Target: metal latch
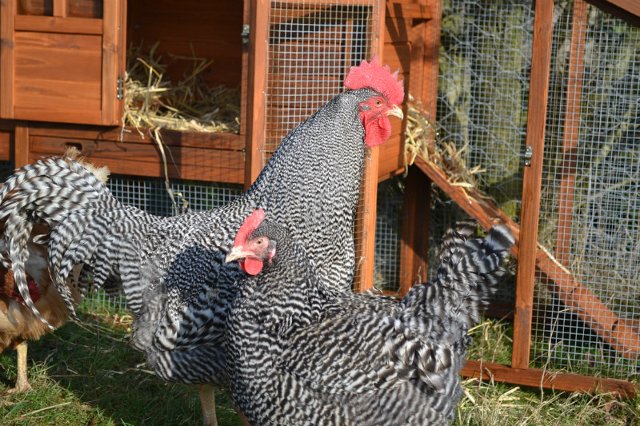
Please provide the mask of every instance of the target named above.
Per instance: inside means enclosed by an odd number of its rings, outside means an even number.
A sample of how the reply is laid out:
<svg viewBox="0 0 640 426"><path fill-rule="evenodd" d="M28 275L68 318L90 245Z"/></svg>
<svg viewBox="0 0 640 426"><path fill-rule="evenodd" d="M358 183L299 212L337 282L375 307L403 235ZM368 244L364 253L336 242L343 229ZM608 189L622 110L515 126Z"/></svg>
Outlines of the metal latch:
<svg viewBox="0 0 640 426"><path fill-rule="evenodd" d="M243 24L242 29L241 35L242 39L242 43L246 45L249 44L250 28L251 27L247 24Z"/></svg>
<svg viewBox="0 0 640 426"><path fill-rule="evenodd" d="M118 77L117 79L117 83L116 96L118 100L122 100L124 97L124 80L122 77Z"/></svg>
<svg viewBox="0 0 640 426"><path fill-rule="evenodd" d="M533 154L533 147L530 145L526 145L525 150L523 155L524 161L524 166L529 167L531 166L531 161Z"/></svg>

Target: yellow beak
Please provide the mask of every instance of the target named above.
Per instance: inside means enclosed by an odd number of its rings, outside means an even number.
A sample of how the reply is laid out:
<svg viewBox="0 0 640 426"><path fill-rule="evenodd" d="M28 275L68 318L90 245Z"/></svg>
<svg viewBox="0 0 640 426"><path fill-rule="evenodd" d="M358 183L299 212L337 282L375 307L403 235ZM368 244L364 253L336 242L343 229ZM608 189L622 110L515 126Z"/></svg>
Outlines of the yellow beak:
<svg viewBox="0 0 640 426"><path fill-rule="evenodd" d="M400 119L401 121L404 117L404 115L402 109L397 105L394 106L394 107L386 112L386 115L390 116L394 116Z"/></svg>

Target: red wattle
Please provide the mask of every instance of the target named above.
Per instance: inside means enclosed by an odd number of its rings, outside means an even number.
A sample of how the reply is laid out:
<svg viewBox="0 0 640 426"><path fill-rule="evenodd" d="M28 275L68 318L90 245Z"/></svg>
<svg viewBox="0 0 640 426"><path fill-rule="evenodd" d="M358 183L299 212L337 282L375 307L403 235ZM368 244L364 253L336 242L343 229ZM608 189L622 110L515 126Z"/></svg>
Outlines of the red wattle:
<svg viewBox="0 0 640 426"><path fill-rule="evenodd" d="M259 274L262 270L263 266L263 262L260 260L255 258L247 257L241 264L242 269L249 275L255 275Z"/></svg>
<svg viewBox="0 0 640 426"><path fill-rule="evenodd" d="M376 120L369 122L365 122L365 141L368 147L373 147L381 144L385 142L391 135L391 124L387 116L385 115L380 117Z"/></svg>

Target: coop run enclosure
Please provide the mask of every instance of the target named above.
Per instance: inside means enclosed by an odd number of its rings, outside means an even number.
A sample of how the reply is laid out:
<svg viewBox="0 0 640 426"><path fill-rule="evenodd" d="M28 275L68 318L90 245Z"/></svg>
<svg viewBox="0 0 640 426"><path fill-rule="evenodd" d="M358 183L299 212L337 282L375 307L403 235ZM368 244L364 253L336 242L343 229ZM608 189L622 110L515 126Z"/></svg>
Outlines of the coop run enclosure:
<svg viewBox="0 0 640 426"><path fill-rule="evenodd" d="M640 7L635 1L529 0L231 0L187 1L14 0L1 4L0 32L9 43L3 45L0 102L0 173L75 146L97 164L109 166L114 173L108 185L117 198L155 214L170 215L185 206L193 210L211 209L229 202L254 180L284 135L339 91L348 68L376 54L393 69L398 69L412 98L405 109L408 122L394 122L390 141L369 152L354 232L357 243L358 268L354 290L376 289L398 297L433 273L441 235L457 219L472 216L486 229L497 219L507 223L518 239L512 265L513 275L502 282L488 314L513 322L512 363L504 365L485 360L469 360L463 374L527 385L569 390L606 390L629 394L635 390L626 380L638 380L640 364ZM424 146L415 148L416 124L422 125ZM66 63L83 72L64 72ZM97 294L104 303L120 303Z"/></svg>

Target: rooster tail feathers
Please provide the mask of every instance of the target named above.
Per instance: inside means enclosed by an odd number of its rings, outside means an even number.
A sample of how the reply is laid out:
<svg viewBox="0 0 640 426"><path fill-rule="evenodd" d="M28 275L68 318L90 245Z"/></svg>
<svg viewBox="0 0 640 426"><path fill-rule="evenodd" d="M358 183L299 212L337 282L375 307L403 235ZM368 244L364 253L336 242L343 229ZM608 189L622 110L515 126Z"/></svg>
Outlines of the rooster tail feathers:
<svg viewBox="0 0 640 426"><path fill-rule="evenodd" d="M65 157L51 157L20 168L8 179L0 190L0 220L6 220L4 237L15 276L15 283L26 304L37 318L49 326L33 303L29 294L24 266L29 256L28 241L34 223L45 223L52 228L66 221L69 213L82 209L98 201L103 205L118 205L104 184L108 172L77 161L71 156ZM66 280L67 276L57 276L53 273L52 279L71 315L75 314L73 297ZM74 234L64 239L65 247L88 225L75 222ZM61 247L54 255L52 270L59 270L58 265L64 251ZM49 255L54 242L49 241ZM97 175L91 170L96 170Z"/></svg>
<svg viewBox="0 0 640 426"><path fill-rule="evenodd" d="M506 270L503 266L503 262L515 241L513 236L507 227L501 224L491 228L487 236L483 238L475 236L477 226L474 221L464 221L458 223L455 228L446 233L443 245L444 249L440 256L441 262L436 279L444 289L451 306L456 307L459 319L464 323L467 329L480 320L480 313L488 305L490 298L496 291L496 285L501 277L505 274Z"/></svg>

